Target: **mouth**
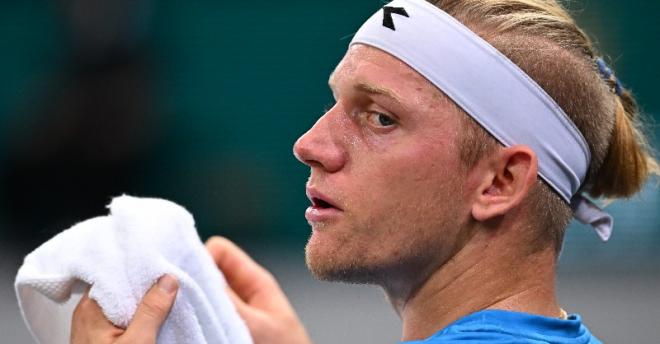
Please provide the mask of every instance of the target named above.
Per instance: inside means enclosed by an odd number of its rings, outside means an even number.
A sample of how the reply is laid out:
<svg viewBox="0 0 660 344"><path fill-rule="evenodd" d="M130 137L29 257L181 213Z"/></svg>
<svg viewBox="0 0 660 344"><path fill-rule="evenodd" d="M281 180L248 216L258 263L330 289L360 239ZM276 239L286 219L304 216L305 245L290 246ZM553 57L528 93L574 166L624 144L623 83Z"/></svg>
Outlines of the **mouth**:
<svg viewBox="0 0 660 344"><path fill-rule="evenodd" d="M339 215L343 210L339 207L335 201L312 188L308 188L306 191L308 199L310 200L311 204L307 209L305 213L306 219L310 222L322 222L327 221Z"/></svg>
<svg viewBox="0 0 660 344"><path fill-rule="evenodd" d="M333 208L338 210L342 210L333 199L323 194L317 190L313 188L306 188L306 194L311 203L312 207L320 209L331 209Z"/></svg>
<svg viewBox="0 0 660 344"><path fill-rule="evenodd" d="M312 197L310 200L312 204L312 207L316 208L323 209L333 208L338 209L338 208L329 202L321 198L316 197Z"/></svg>

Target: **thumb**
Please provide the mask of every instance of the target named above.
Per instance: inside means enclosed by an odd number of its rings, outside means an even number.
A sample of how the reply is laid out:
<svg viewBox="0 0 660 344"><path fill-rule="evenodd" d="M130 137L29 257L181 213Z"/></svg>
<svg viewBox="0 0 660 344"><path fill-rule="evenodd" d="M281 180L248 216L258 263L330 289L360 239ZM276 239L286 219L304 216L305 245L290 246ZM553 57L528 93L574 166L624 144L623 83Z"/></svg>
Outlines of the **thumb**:
<svg viewBox="0 0 660 344"><path fill-rule="evenodd" d="M160 328L167 317L175 299L178 288L178 283L175 277L169 274L164 274L158 281L145 295L137 309L132 321L129 325L122 339L130 339L126 342L135 343L155 343Z"/></svg>

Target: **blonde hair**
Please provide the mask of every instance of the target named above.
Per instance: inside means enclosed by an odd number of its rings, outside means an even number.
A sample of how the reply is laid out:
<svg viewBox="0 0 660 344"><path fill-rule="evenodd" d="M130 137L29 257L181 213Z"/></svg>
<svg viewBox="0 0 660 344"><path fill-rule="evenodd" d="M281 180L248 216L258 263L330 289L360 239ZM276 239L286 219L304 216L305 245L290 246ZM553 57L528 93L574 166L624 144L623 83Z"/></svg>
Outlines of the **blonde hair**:
<svg viewBox="0 0 660 344"><path fill-rule="evenodd" d="M592 157L584 188L592 197L627 198L638 192L651 174L660 175L660 170L647 142L636 103L631 93L624 89L616 95L614 78L603 79L595 62L599 54L589 38L578 26L561 4L554 0L427 0L451 15L482 37L515 63L538 83L563 109L576 125L588 142ZM541 179L528 197L531 211L534 215L533 226L541 229L538 234L539 244L548 245L548 237L560 249L564 231L571 217L571 208L554 192ZM464 133L461 144L461 156L467 168L474 166L479 159L491 153L501 145L466 114L464 118Z"/></svg>

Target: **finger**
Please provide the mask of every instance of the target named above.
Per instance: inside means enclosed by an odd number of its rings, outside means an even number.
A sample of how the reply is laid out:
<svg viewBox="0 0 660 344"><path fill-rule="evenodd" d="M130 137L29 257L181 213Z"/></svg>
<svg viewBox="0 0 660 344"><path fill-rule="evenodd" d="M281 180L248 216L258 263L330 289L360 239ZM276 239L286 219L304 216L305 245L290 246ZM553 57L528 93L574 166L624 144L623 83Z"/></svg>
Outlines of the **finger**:
<svg viewBox="0 0 660 344"><path fill-rule="evenodd" d="M131 343L151 343L155 342L160 328L167 316L175 300L178 284L176 278L169 274L165 274L159 279L157 283L148 290L137 309L132 321L127 328L126 333L122 338Z"/></svg>
<svg viewBox="0 0 660 344"><path fill-rule="evenodd" d="M260 293L267 292L279 292L279 288L273 276L264 268L258 264L241 249L228 239L217 236L209 238L206 242L206 247L219 269L223 272L228 283L240 298L249 302L253 298Z"/></svg>
<svg viewBox="0 0 660 344"><path fill-rule="evenodd" d="M249 306L229 287L227 287L226 292L232 302L235 306L238 313L246 322L254 316L254 310Z"/></svg>
<svg viewBox="0 0 660 344"><path fill-rule="evenodd" d="M263 312L262 310L252 307L244 302L231 288L227 287L226 291L236 308L239 315L243 320L248 328L252 336L255 343L269 342L263 338L273 334L267 329L272 327L268 325L270 320L272 320L272 315Z"/></svg>
<svg viewBox="0 0 660 344"><path fill-rule="evenodd" d="M304 328L293 311L286 310L284 317L278 316L276 321L273 313L269 313L253 307L245 303L231 288L227 287L226 290L227 294L235 305L240 316L246 324L250 332L255 343L267 343L272 341L273 336L280 337L290 336L292 338L299 338L301 343L312 343ZM281 334L277 334L278 331L285 331Z"/></svg>
<svg viewBox="0 0 660 344"><path fill-rule="evenodd" d="M207 240L206 245L208 251L224 274L229 285L226 292L235 305L239 314L245 321L253 337L255 343L272 341L273 333L278 333L279 324L284 324L285 334L290 336L292 331L296 333L294 337L302 338L301 342L306 343L310 341L295 312L272 274L258 264L236 245L227 239L216 236Z"/></svg>
<svg viewBox="0 0 660 344"><path fill-rule="evenodd" d="M106 328L115 326L104 316L102 309L97 302L89 297L89 287L88 287L78 304L74 311L74 318L86 321L86 322L95 324Z"/></svg>
<svg viewBox="0 0 660 344"><path fill-rule="evenodd" d="M106 318L97 302L89 297L89 288L87 288L73 312L71 326L71 336L70 340L72 344L82 343L86 343L93 339L102 342L109 342L114 338L122 334L125 331L115 326Z"/></svg>

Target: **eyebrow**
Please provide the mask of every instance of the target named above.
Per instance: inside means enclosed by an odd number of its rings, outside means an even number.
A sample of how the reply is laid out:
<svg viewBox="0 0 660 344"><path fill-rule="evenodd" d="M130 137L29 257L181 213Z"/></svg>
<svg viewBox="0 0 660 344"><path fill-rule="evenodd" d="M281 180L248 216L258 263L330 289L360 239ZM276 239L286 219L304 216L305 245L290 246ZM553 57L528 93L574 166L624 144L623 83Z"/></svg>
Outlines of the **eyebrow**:
<svg viewBox="0 0 660 344"><path fill-rule="evenodd" d="M390 89L377 85L365 82L361 82L356 84L353 88L358 91L374 95L384 96L392 101L402 108L407 108L401 99L395 92ZM329 76L328 84L331 90L334 90L333 85L333 80L334 72Z"/></svg>
<svg viewBox="0 0 660 344"><path fill-rule="evenodd" d="M359 83L354 86L354 89L370 94L383 96L389 99L401 107L405 107L402 102L400 97L393 91L387 88L380 86L372 84L366 83Z"/></svg>

